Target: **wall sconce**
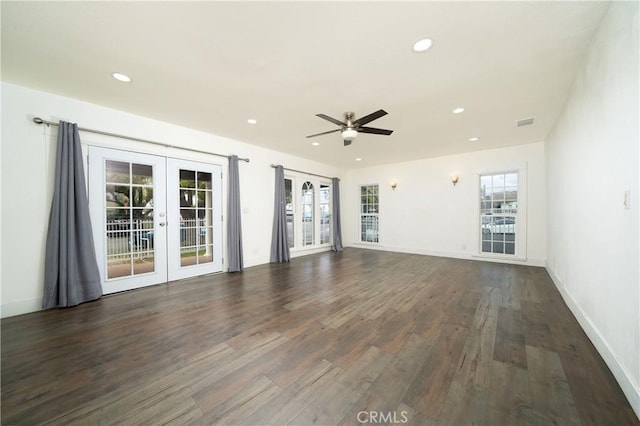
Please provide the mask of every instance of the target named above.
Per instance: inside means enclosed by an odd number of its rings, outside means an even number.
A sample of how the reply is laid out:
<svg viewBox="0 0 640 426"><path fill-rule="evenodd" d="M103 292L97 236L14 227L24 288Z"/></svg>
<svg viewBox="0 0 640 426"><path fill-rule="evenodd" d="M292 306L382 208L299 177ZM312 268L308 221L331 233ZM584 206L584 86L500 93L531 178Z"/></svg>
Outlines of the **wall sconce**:
<svg viewBox="0 0 640 426"><path fill-rule="evenodd" d="M450 177L451 181L454 186L458 183L459 179L459 178L458 174L451 174Z"/></svg>
<svg viewBox="0 0 640 426"><path fill-rule="evenodd" d="M391 185L392 190L395 190L398 184L396 181L392 181L390 185Z"/></svg>

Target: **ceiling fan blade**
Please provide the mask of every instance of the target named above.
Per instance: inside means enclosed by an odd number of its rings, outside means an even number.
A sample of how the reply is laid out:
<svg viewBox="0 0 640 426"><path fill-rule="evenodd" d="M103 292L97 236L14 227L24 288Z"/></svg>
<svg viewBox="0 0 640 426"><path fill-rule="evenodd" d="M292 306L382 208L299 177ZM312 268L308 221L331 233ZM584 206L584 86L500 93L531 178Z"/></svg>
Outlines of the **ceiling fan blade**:
<svg viewBox="0 0 640 426"><path fill-rule="evenodd" d="M310 138L322 135L333 133L341 131L341 129L334 129L336 130L332 130L315 134L310 135L306 136L306 138Z"/></svg>
<svg viewBox="0 0 640 426"><path fill-rule="evenodd" d="M364 125L385 115L387 115L387 112L381 109L377 111L366 116L360 118L356 120L352 123L354 126Z"/></svg>
<svg viewBox="0 0 640 426"><path fill-rule="evenodd" d="M331 117L324 114L316 114L316 116L322 118L335 124L341 126L347 126L347 124L343 122Z"/></svg>
<svg viewBox="0 0 640 426"><path fill-rule="evenodd" d="M343 140L344 144L344 146L348 146L351 145L352 141L350 140L345 140L347 139Z"/></svg>
<svg viewBox="0 0 640 426"><path fill-rule="evenodd" d="M377 128L365 127L360 127L356 129L358 132L382 135L391 135L393 132L393 130L381 129Z"/></svg>

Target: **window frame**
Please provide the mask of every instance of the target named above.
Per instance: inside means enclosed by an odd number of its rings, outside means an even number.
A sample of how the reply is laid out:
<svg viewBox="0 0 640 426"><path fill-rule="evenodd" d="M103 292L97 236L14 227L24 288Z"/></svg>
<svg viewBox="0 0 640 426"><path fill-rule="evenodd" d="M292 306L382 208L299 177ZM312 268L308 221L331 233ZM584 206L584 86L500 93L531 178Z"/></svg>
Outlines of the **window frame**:
<svg viewBox="0 0 640 426"><path fill-rule="evenodd" d="M318 216L315 211L318 204L316 200L317 193L315 184L309 180L304 180L297 188L300 199L301 221L301 237L302 237L300 246L305 248L307 247L316 245L316 226L315 221ZM311 233L310 238L310 242L307 242L306 233L310 228ZM311 214L308 221L306 213ZM310 222L311 226L307 226L307 222ZM310 198L310 203L308 202L307 198ZM310 197L308 196L310 191Z"/></svg>
<svg viewBox="0 0 640 426"><path fill-rule="evenodd" d="M515 168L507 168L495 170L488 170L477 174L475 196L476 216L475 227L477 235L477 257L499 259L505 261L511 260L520 261L527 261L527 167L526 166ZM508 175L509 174L517 174L517 201L516 213L506 211L496 215L502 217L515 217L515 241L513 254L503 253L486 252L482 251L483 237L483 218L487 215L483 215L481 195L482 191L482 176Z"/></svg>
<svg viewBox="0 0 640 426"><path fill-rule="evenodd" d="M380 232L380 192L380 183L371 183L369 184L358 184L358 207L357 205L358 212L358 225L357 234L358 232L357 240L359 244L372 245L381 245ZM374 213L371 212L363 213L362 190L366 187L377 187L377 211ZM376 227L375 231L377 232L376 241L363 240L362 236L363 224L363 216L369 216L377 218L376 221Z"/></svg>
<svg viewBox="0 0 640 426"><path fill-rule="evenodd" d="M318 236L320 246L332 245L333 241L333 205L332 207L333 199L332 195L333 193L332 182L324 181L319 181L318 200L319 219L320 227ZM323 225L328 225L328 241L323 242ZM327 223L323 223L323 205L326 205L328 211L326 217L328 217ZM323 204L322 196L323 188L327 188L327 202Z"/></svg>
<svg viewBox="0 0 640 426"><path fill-rule="evenodd" d="M285 214L288 234L287 236L288 240L287 242L290 249L295 248L295 239L298 232L295 225L296 220L296 216L295 190L295 186L296 182L294 178L290 176L285 175ZM290 182L291 201L289 204L287 201L287 185L286 181ZM291 225L289 228L289 210L291 213ZM290 210L287 208L290 206Z"/></svg>
<svg viewBox="0 0 640 426"><path fill-rule="evenodd" d="M330 232L329 241L325 243L321 242L322 217L321 210L320 189L325 186L329 188L328 201L328 207L331 214L333 201L332 197L333 191L332 180L302 173L289 171L285 171L285 180L291 180L292 196L292 200L291 204L293 217L293 245L289 247L292 253L329 248L331 247L333 240L333 220L330 221ZM306 181L313 185L313 205L312 218L314 239L312 244L303 245L303 222L304 218L302 194L302 188Z"/></svg>

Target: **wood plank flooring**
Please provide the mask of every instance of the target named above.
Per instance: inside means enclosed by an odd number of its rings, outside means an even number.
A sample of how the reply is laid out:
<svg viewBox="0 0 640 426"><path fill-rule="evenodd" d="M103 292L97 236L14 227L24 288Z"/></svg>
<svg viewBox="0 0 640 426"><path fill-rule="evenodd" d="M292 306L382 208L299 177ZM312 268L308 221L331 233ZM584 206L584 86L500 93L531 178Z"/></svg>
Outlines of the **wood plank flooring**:
<svg viewBox="0 0 640 426"><path fill-rule="evenodd" d="M314 424L341 425L385 423L439 425L640 425L614 378L562 300L544 269L349 248L340 253L329 252L293 259L290 264L259 265L242 273L208 276L118 294L70 309L44 311L2 320L1 424L129 424L133 425L184 424Z"/></svg>

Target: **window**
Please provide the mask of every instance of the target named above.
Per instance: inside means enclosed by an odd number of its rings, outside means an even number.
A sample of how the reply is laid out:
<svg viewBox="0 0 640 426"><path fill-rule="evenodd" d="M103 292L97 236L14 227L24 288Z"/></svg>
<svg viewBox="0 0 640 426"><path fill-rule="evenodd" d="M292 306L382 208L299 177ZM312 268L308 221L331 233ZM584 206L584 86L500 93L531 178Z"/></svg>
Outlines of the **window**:
<svg viewBox="0 0 640 426"><path fill-rule="evenodd" d="M360 242L379 242L379 226L378 222L379 204L379 185L364 185L360 187Z"/></svg>
<svg viewBox="0 0 640 426"><path fill-rule="evenodd" d="M302 214L302 245L306 246L315 244L314 221L314 187L312 183L308 181L305 181L302 186L301 198Z"/></svg>
<svg viewBox="0 0 640 426"><path fill-rule="evenodd" d="M506 173L480 175L480 217L481 253L488 253L510 255L515 255L518 235L518 172L508 172Z"/></svg>
<svg viewBox="0 0 640 426"><path fill-rule="evenodd" d="M285 192L286 214L286 220L288 243L288 247L290 248L294 247L294 240L295 242L294 233L294 213L293 190L293 180L285 178Z"/></svg>
<svg viewBox="0 0 640 426"><path fill-rule="evenodd" d="M293 251L300 250L310 250L330 245L332 241L331 197L332 183L318 177L297 172L290 172L285 177L285 196L287 223L288 245Z"/></svg>
<svg viewBox="0 0 640 426"><path fill-rule="evenodd" d="M326 244L331 243L331 224L330 195L330 186L327 184L321 184L319 193L320 207L320 244Z"/></svg>

